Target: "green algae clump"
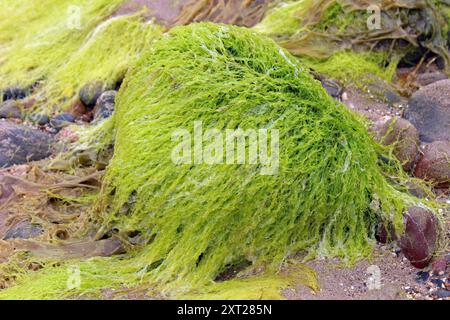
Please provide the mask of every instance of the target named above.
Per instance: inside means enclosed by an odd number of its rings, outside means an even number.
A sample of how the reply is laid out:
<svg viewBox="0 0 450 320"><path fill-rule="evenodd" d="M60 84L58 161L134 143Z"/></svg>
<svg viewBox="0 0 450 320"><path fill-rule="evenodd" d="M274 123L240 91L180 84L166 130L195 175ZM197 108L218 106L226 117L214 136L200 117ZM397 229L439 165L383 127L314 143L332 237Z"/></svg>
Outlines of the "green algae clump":
<svg viewBox="0 0 450 320"><path fill-rule="evenodd" d="M115 141L115 150L93 210L82 217L89 226L88 233L96 229L98 238L103 238L113 230L116 236L125 241L138 238L137 242L128 243L126 254L114 257L46 263L43 270L21 274L13 286L0 292L0 299L13 298L45 299L91 297L102 298L104 289L143 290L152 297L212 299L283 298L279 291L297 282L318 289L313 271L303 266L293 267L292 273L283 273L285 268L291 269L290 258L300 252L305 258L338 256L350 263L371 254L376 226L380 221L402 233L403 213L412 205L429 205L403 192L408 179L388 150L373 141L361 119L329 96L321 86L297 60L273 41L249 29L208 23L200 23L176 28L151 45L126 77L118 96L115 114L98 129ZM246 136L231 141L245 150L244 162L237 151L228 163L215 156L221 154L226 158L226 142L210 154L213 139L228 132L240 132ZM67 288L69 266L78 266L82 280L80 288ZM245 266L236 279L222 280L229 270L240 266ZM256 158L252 132L256 132L258 144ZM175 151L188 151L180 161Z"/></svg>
<svg viewBox="0 0 450 320"><path fill-rule="evenodd" d="M68 0L20 1L4 0L0 6L0 43L0 89L10 86L34 87L33 94L38 106L53 109L68 109L82 86L88 83L100 81L108 88L114 88L116 83L122 80L129 67L135 63L141 52L146 50L153 40L159 37L163 31L160 26L146 21L137 13L133 15L110 17L114 11L125 0Z"/></svg>
<svg viewBox="0 0 450 320"><path fill-rule="evenodd" d="M228 267L244 261L276 268L291 254L302 250L312 256L339 256L351 261L369 255L373 246L375 225L381 220L402 230L402 214L409 205L418 201L399 190L395 183L405 177L397 161L378 161L384 150L371 139L363 122L328 95L321 86L293 57L271 40L248 29L230 26L201 23L174 29L155 44L128 75L117 99L117 109L113 120L116 129L114 157L107 170L103 191L96 209L98 223L103 226L99 236L113 226L125 234L139 232L148 242L139 255L150 278L159 283L209 283ZM184 142L184 147L192 151L185 162L173 161L173 153L180 144L178 132L191 133L194 138L200 121L203 132L210 130L214 132L265 130L278 132L279 140L274 150L274 137L270 140L272 156L278 151L278 169L272 174L265 174L262 162L248 160L240 163L206 163L198 160L204 150L199 149L195 138ZM252 155L252 139L244 139L246 154Z"/></svg>

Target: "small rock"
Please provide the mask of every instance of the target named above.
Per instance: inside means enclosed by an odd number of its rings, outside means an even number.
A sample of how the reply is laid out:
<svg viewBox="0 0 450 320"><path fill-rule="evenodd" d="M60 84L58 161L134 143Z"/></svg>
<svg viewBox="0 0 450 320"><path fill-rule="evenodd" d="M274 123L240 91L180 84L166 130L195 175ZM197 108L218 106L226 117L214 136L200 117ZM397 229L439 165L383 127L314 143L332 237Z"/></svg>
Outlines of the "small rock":
<svg viewBox="0 0 450 320"><path fill-rule="evenodd" d="M416 166L415 172L415 176L434 183L438 185L443 187L447 186L450 182L450 141L437 141L428 145L424 148L422 157L421 157Z"/></svg>
<svg viewBox="0 0 450 320"><path fill-rule="evenodd" d="M99 81L95 81L87 84L82 87L79 93L79 98L82 103L88 108L91 109L95 106L98 99L105 90L106 86L103 82Z"/></svg>
<svg viewBox="0 0 450 320"><path fill-rule="evenodd" d="M416 282L421 283L425 283L429 280L430 276L430 274L428 272L420 271L417 273Z"/></svg>
<svg viewBox="0 0 450 320"><path fill-rule="evenodd" d="M23 221L15 225L7 231L5 236L3 240L20 239L27 239L34 238L38 236L43 233L43 229L40 225L34 224L28 221Z"/></svg>
<svg viewBox="0 0 450 320"><path fill-rule="evenodd" d="M405 171L410 171L413 167L416 159L419 153L419 147L420 143L419 138L419 134L416 128L407 120L396 117L385 116L376 122L372 127L372 131L376 140L381 143L388 146L393 146L395 155L402 163Z"/></svg>
<svg viewBox="0 0 450 320"><path fill-rule="evenodd" d="M436 287L441 288L445 288L444 281L440 279L431 279L430 282L436 286Z"/></svg>
<svg viewBox="0 0 450 320"><path fill-rule="evenodd" d="M2 89L3 97L3 101L12 100L19 100L25 98L27 95L27 90L24 89L19 87L10 87L3 90Z"/></svg>
<svg viewBox="0 0 450 320"><path fill-rule="evenodd" d="M433 273L436 275L441 275L445 274L446 270L449 265L449 255L436 259L433 263Z"/></svg>
<svg viewBox="0 0 450 320"><path fill-rule="evenodd" d="M424 142L430 142L442 140L450 141L450 79L447 79L433 83L427 86L422 88L413 94L405 110L404 117L412 123L418 130L420 134L420 139Z"/></svg>
<svg viewBox="0 0 450 320"><path fill-rule="evenodd" d="M403 253L413 266L420 269L426 268L433 257L438 239L438 223L436 218L431 211L420 207L414 206L405 214L405 232L399 240L399 245Z"/></svg>
<svg viewBox="0 0 450 320"><path fill-rule="evenodd" d="M37 161L46 158L52 154L52 146L53 140L51 136L39 130L7 121L0 121L0 168L8 167L13 165L24 164L31 161Z"/></svg>
<svg viewBox="0 0 450 320"><path fill-rule="evenodd" d="M79 100L77 99L71 106L68 111L68 113L72 115L76 118L80 118L84 115L89 112L89 111L85 105Z"/></svg>
<svg viewBox="0 0 450 320"><path fill-rule="evenodd" d="M6 100L0 107L0 119L21 119L22 117L22 113L20 108L18 104L13 100Z"/></svg>
<svg viewBox="0 0 450 320"><path fill-rule="evenodd" d="M114 111L115 105L115 100L117 92L115 91L106 91L100 96L94 109L94 122L99 120L101 119L105 119L110 117Z"/></svg>
<svg viewBox="0 0 450 320"><path fill-rule="evenodd" d="M51 119L50 121L50 125L54 128L58 130L59 130L75 122L75 118L72 114L68 113L65 113L58 115Z"/></svg>
<svg viewBox="0 0 450 320"><path fill-rule="evenodd" d="M402 103L404 99L402 98L390 84L383 80L379 78L374 76L370 76L371 81L367 88L370 93L376 97L383 100L391 106Z"/></svg>
<svg viewBox="0 0 450 320"><path fill-rule="evenodd" d="M50 120L49 116L45 114L41 113L34 113L29 116L29 119L34 123L40 126L43 126L49 124Z"/></svg>
<svg viewBox="0 0 450 320"><path fill-rule="evenodd" d="M437 298L443 298L441 299L449 298L450 296L450 291L443 289L439 289L435 294Z"/></svg>
<svg viewBox="0 0 450 320"><path fill-rule="evenodd" d="M397 238L394 231L392 227L390 228L389 232L384 224L380 222L377 227L376 233L375 235L376 239L379 243L384 244L388 243L389 241L393 241L397 240Z"/></svg>
<svg viewBox="0 0 450 320"><path fill-rule="evenodd" d="M343 90L342 88L338 83L332 80L328 79L323 79L325 80L321 80L322 85L329 95L336 99L340 99Z"/></svg>

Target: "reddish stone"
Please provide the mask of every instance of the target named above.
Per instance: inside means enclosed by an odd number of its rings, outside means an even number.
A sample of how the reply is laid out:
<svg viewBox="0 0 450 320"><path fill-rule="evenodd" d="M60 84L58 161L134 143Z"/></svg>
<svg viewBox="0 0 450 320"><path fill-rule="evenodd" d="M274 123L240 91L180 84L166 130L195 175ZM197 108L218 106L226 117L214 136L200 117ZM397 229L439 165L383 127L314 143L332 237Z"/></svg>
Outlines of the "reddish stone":
<svg viewBox="0 0 450 320"><path fill-rule="evenodd" d="M78 99L71 105L71 106L68 111L68 112L76 118L79 118L86 114L89 111L83 103Z"/></svg>
<svg viewBox="0 0 450 320"><path fill-rule="evenodd" d="M423 155L417 164L415 171L415 176L434 183L440 186L445 187L450 184L450 141L436 141L426 146L423 151Z"/></svg>
<svg viewBox="0 0 450 320"><path fill-rule="evenodd" d="M427 267L433 257L436 247L438 239L438 223L436 218L430 210L415 206L410 208L408 212L405 215L405 232L399 240L399 245L403 253L413 266L420 269Z"/></svg>

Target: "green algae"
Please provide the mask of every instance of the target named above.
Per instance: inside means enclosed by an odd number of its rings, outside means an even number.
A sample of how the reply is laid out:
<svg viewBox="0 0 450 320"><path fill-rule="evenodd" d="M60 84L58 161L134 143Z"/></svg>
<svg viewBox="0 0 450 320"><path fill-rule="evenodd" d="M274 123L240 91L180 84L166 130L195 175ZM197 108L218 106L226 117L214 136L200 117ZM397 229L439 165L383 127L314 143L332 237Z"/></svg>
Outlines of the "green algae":
<svg viewBox="0 0 450 320"><path fill-rule="evenodd" d="M341 81L345 84L356 84L359 86L363 86L368 84L373 80L375 76L388 82L392 81L394 77L398 61L398 59L393 59L386 68L386 58L384 54L380 53L358 53L350 51L342 51L334 54L329 58L324 60L304 57L299 60L315 71Z"/></svg>
<svg viewBox="0 0 450 320"><path fill-rule="evenodd" d="M101 227L99 237L114 226L123 235L138 232L148 244L135 252L132 265L139 265L142 278L169 297L181 296L207 288L227 266L243 259L251 262L253 269L263 264L274 273L287 257L299 251L305 251L310 256L339 256L350 262L370 255L374 241L375 224L381 220L402 232L403 211L420 200L407 195L397 183L408 180L395 159L387 164L377 159L387 151L373 142L361 120L327 95L321 86L288 54L271 41L247 29L209 24L195 24L190 26L176 28L156 43L127 76L117 100L117 109L113 120L116 131L114 156L108 168L104 186L93 217ZM170 156L177 143L171 140L173 132L181 128L190 129L198 119L203 121L205 128L234 129L268 128L280 130L280 168L276 175L261 175L261 165L237 165L175 164Z"/></svg>
<svg viewBox="0 0 450 320"><path fill-rule="evenodd" d="M141 52L151 45L152 40L160 36L161 28L151 23L147 23L138 15L109 18L111 14L123 0L106 1L102 0L88 1L84 0L72 1L47 0L38 2L28 1L19 4L15 1L2 2L4 16L0 23L0 30L4 43L0 50L2 58L0 62L0 87L15 86L27 87L35 86L35 97L38 101L38 106L50 109L67 109L79 90L84 84L94 81L102 81L107 86L113 88L115 83L122 79L127 70L135 61ZM70 9L73 5L80 10L80 26L70 25Z"/></svg>
<svg viewBox="0 0 450 320"><path fill-rule="evenodd" d="M51 299L88 297L101 298L102 289L144 287L163 298L233 299L283 298L279 291L297 281L316 289L315 281L304 269L298 277L280 275L277 271L289 256L299 251L307 252L309 258L317 256L339 256L351 262L371 254L375 225L381 220L402 232L402 214L409 206L421 202L406 194L401 186L407 179L395 159L386 164L378 160L381 153L391 159L390 151L375 144L368 135L362 120L328 97L322 88L295 59L269 40L245 29L207 24L176 28L153 46L153 38L160 33L157 27L142 25L137 17L113 19L95 38L102 41L82 41L67 63L56 72L43 72L52 84L51 96L72 96L82 82L96 78L107 80L120 76L142 51L143 57L129 74L119 95L115 117L103 123L82 137L80 150L95 143L97 152L115 138L116 148L101 195L89 220L95 220L99 237L115 227L125 239L129 233L139 232L146 244L132 249L125 256L45 264L44 270L20 275L15 286L0 292L0 299ZM175 165L169 155L176 144L172 139L172 131L182 128L190 129L196 120L203 120L205 128L236 129L268 128L280 130L280 167L277 175L262 176L259 165ZM369 72L390 80L392 68L382 69L383 55L344 53L325 61L304 59L302 63L347 81ZM230 264L246 259L252 263L251 269L264 265L269 270L265 275L222 282L214 281ZM110 35L123 28L129 31L137 41L122 51ZM67 289L68 269L72 264L80 268L82 279L80 288ZM86 57L110 47L121 51L110 60L105 56L86 64ZM345 60L359 72L336 70L336 62ZM70 79L71 72L80 69L83 81ZM90 73L95 61L101 61L102 71ZM127 61L117 69L108 68L108 63L123 61Z"/></svg>
<svg viewBox="0 0 450 320"><path fill-rule="evenodd" d="M108 16L110 15L114 6L121 2L117 0L113 1L96 0L92 1L81 0L77 1L62 0L27 1L4 0L2 4L2 16L0 20L0 34L2 34L2 41L1 54L2 58L0 83L2 87L9 84L20 84L24 86L31 85L37 81L48 76L54 70L65 63L70 55L78 49L92 30ZM78 6L81 12L80 30L76 24L70 25L69 6Z"/></svg>
<svg viewBox="0 0 450 320"><path fill-rule="evenodd" d="M368 5L363 2L354 0L323 0L314 2L303 0L297 1L284 1L267 14L265 18L255 29L271 37L293 54L311 60L320 60L324 65L335 64L326 60L335 58L338 53L344 52L343 60L347 61L346 56L347 52L357 55L366 56L374 54L380 54L384 56L385 64L378 67L381 71L372 69L370 58L367 62L367 68L378 73L390 72L392 68L384 69L388 66L392 67L407 53L420 45L442 57L448 66L450 61L446 43L448 24L444 17L447 5L438 1L397 1L393 3L378 1L371 3L378 5L381 11L380 22L380 29L370 29L367 24L371 15L367 10ZM358 72L360 68L353 69L351 64L347 73ZM358 58L358 64L363 61ZM345 73L345 69L338 72ZM341 69L348 68L343 65Z"/></svg>

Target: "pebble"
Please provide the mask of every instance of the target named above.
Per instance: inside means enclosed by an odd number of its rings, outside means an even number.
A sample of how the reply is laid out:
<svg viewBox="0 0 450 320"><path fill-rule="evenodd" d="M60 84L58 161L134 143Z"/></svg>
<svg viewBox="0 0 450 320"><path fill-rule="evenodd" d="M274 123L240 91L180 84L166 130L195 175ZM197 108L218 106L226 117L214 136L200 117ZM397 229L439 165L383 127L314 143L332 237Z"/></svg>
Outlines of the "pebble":
<svg viewBox="0 0 450 320"><path fill-rule="evenodd" d="M58 130L59 130L70 124L75 122L75 119L73 115L68 113L64 113L59 115L58 115L51 119L50 121L50 125L54 128Z"/></svg>

